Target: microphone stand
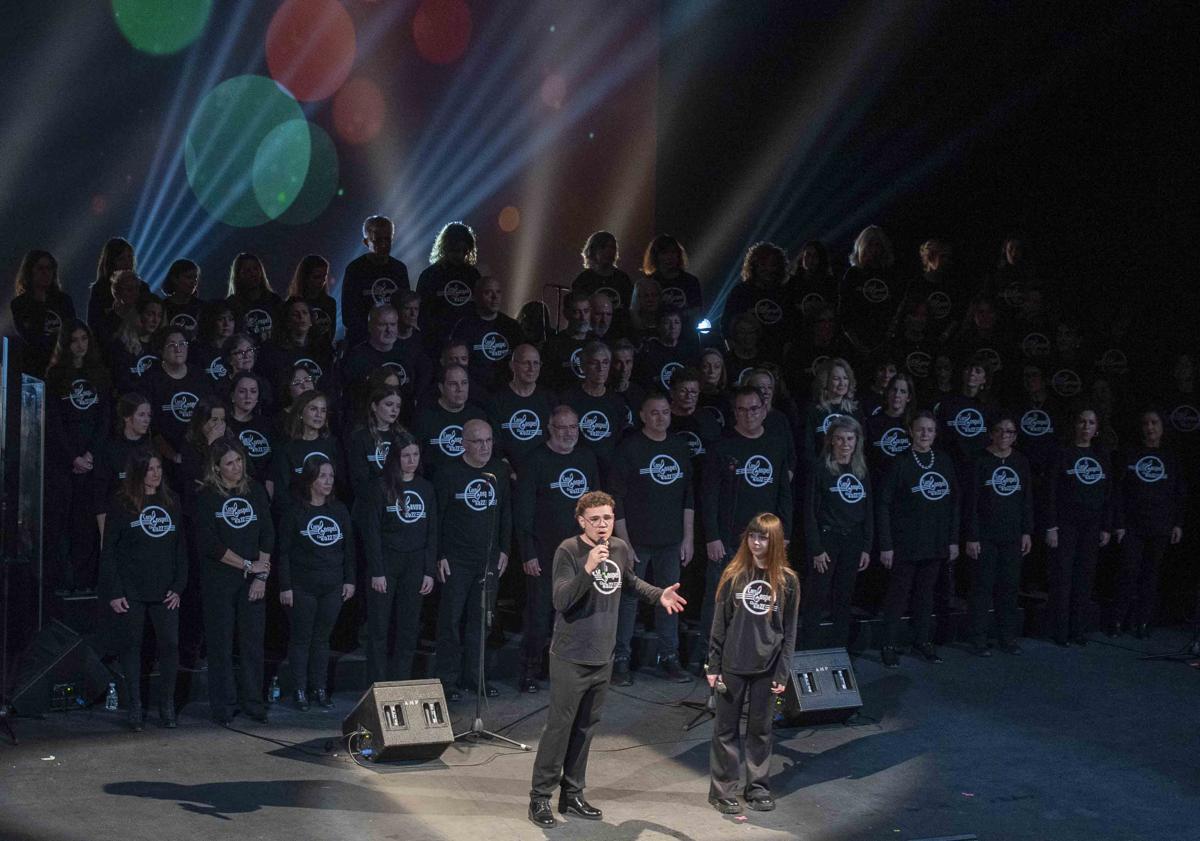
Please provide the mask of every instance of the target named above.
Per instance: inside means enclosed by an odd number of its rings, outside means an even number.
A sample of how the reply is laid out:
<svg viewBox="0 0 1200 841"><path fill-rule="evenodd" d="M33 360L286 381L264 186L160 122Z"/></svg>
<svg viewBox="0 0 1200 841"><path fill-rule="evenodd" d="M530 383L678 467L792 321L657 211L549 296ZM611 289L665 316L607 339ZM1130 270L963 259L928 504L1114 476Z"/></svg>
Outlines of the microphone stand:
<svg viewBox="0 0 1200 841"><path fill-rule="evenodd" d="M488 530L484 567L480 581L480 620L476 691L476 705L474 721L470 729L454 735L454 740L485 739L502 742L525 751L531 751L530 746L484 728L483 715L483 701L486 690L485 671L486 641L491 622L489 621L490 607L488 589L489 578L492 574L489 568L491 554L495 537L498 502L497 479L492 473L483 473L482 476L487 483L491 492L490 503L492 510L489 517Z"/></svg>

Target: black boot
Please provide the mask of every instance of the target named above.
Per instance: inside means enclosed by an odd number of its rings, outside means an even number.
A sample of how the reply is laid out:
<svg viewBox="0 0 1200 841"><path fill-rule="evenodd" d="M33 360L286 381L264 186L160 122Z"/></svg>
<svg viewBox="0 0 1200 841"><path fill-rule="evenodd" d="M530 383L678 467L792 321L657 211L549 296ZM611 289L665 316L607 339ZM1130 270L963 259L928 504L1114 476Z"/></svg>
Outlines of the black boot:
<svg viewBox="0 0 1200 841"><path fill-rule="evenodd" d="M319 689L315 690L315 696L316 702L322 709L331 709L335 705L324 688Z"/></svg>
<svg viewBox="0 0 1200 841"><path fill-rule="evenodd" d="M294 703L297 709L301 711L308 711L310 707L306 690L297 688L294 692Z"/></svg>

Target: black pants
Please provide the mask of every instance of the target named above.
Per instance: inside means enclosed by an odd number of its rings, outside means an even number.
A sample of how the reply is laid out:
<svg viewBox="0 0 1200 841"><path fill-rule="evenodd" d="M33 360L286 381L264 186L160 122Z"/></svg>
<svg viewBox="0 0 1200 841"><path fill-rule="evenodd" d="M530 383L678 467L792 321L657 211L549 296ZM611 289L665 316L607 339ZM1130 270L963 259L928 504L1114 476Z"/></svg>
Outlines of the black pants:
<svg viewBox="0 0 1200 841"><path fill-rule="evenodd" d="M251 578L245 578L231 567L228 573L220 569L208 570L202 579L204 618L209 664L208 679L211 715L215 718L229 717L235 704L252 713L263 710L263 689L265 606L264 600L249 602L248 595ZM238 640L240 670L235 688L233 673L233 648L235 632Z"/></svg>
<svg viewBox="0 0 1200 841"><path fill-rule="evenodd" d="M126 613L117 615L120 645L120 663L126 679L126 688L130 708L141 708L141 676L143 636L147 615L153 625L160 676L160 707L173 706L179 659L179 609L170 610L161 602L139 601L128 599L129 609Z"/></svg>
<svg viewBox="0 0 1200 841"><path fill-rule="evenodd" d="M598 722L611 675L611 662L598 666L577 664L550 654L550 701L547 722L538 746L532 779L531 798L549 798L557 786L568 796L581 795L584 789L589 748L595 726Z"/></svg>
<svg viewBox="0 0 1200 841"><path fill-rule="evenodd" d="M442 586L438 613L436 671L444 687L468 686L473 688L477 682L478 654L480 642L480 598L484 568L474 564L458 564L450 560L451 574ZM489 613L493 610L496 588L495 576L490 570L487 576Z"/></svg>
<svg viewBox="0 0 1200 841"><path fill-rule="evenodd" d="M806 557L805 596L801 618L801 649L822 648L819 631L820 621L827 608L832 618L832 630L828 645L844 648L848 644L852 599L863 547L861 533L846 535L823 531L821 538L830 561L825 572L818 572L812 565L812 557Z"/></svg>
<svg viewBox="0 0 1200 841"><path fill-rule="evenodd" d="M968 562L972 567L969 605L971 638L980 643L984 641L987 631L989 608L994 608L997 636L1001 645L1010 642L1019 635L1018 620L1018 598L1022 564L1021 540L1019 536L1006 541L981 540L979 558Z"/></svg>
<svg viewBox="0 0 1200 841"><path fill-rule="evenodd" d="M1121 572L1116 598L1114 621L1119 623L1127 620L1133 625L1147 625L1153 622L1158 600L1158 584L1161 562L1169 545L1170 535L1147 535L1128 529L1121 544Z"/></svg>
<svg viewBox="0 0 1200 841"><path fill-rule="evenodd" d="M367 652L368 682L411 679L413 662L417 646L423 598L420 589L424 573L424 552L400 554L391 560L391 568L386 572L387 593L378 593L368 585L367 600L367 625L368 629ZM394 626L394 631L389 638L389 632Z"/></svg>
<svg viewBox="0 0 1200 841"><path fill-rule="evenodd" d="M330 637L342 606L342 582L335 579L326 581L293 581L288 658L295 688L309 690L327 688L328 664L330 653Z"/></svg>
<svg viewBox="0 0 1200 841"><path fill-rule="evenodd" d="M655 547L634 546L638 560L634 572L640 578L663 588L679 582L681 566L679 544ZM639 598L633 593L622 592L618 614L618 627L613 658L629 660L631 653L631 646L636 624ZM660 603L654 606L654 626L658 639L658 660L677 659L679 646L678 616L668 613Z"/></svg>
<svg viewBox="0 0 1200 841"><path fill-rule="evenodd" d="M710 755L711 776L709 798L734 798L741 788L744 748L744 796L748 799L762 798L770 795L769 771L772 748L772 724L773 696L770 691L773 673L766 672L752 675L723 674L723 680L727 688L727 693L715 693L716 711ZM743 740L740 733L740 715L748 698L746 733Z"/></svg>
<svg viewBox="0 0 1200 841"><path fill-rule="evenodd" d="M1050 558L1049 575L1049 603L1051 628L1055 639L1061 643L1086 632L1087 611L1091 598L1099 548L1101 513L1080 513L1059 523L1057 549Z"/></svg>
<svg viewBox="0 0 1200 841"><path fill-rule="evenodd" d="M934 592L942 566L947 562L942 559L931 559L912 561L896 559L892 564L884 606L884 646L896 646L900 621L911 597L912 607L910 614L914 628L914 644L919 645L931 642Z"/></svg>

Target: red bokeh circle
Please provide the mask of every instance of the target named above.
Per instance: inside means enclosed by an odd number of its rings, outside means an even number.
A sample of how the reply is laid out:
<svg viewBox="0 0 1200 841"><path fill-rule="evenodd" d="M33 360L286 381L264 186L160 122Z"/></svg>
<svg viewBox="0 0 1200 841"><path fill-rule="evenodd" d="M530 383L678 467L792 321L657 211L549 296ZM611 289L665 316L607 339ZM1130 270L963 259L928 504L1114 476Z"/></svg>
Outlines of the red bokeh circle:
<svg viewBox="0 0 1200 841"><path fill-rule="evenodd" d="M368 143L378 135L383 126L386 109L383 93L374 82L366 78L360 77L351 80L338 91L333 102L333 120L336 133L344 141L356 145Z"/></svg>
<svg viewBox="0 0 1200 841"><path fill-rule="evenodd" d="M422 0L413 18L413 36L418 53L429 62L441 65L450 64L458 60L466 50L470 40L472 25L471 12L464 0Z"/></svg>
<svg viewBox="0 0 1200 841"><path fill-rule="evenodd" d="M314 101L328 98L344 83L351 71L356 56L356 36L354 24L348 12L337 0L287 0L276 11L267 30L266 55L271 77L300 101Z"/></svg>

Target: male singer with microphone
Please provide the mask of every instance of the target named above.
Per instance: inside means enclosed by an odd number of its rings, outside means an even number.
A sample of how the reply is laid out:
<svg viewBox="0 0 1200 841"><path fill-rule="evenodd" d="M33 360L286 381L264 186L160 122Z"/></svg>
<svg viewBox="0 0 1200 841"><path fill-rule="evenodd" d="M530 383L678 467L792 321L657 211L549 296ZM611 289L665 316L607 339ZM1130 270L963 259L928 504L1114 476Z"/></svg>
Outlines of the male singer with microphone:
<svg viewBox="0 0 1200 841"><path fill-rule="evenodd" d="M615 519L613 498L604 492L588 492L576 504L576 520L583 533L560 543L553 559L553 602L557 614L550 650L550 700L547 724L540 740L533 773L529 812L531 822L546 829L557 825L549 802L555 787L560 788L559 813L600 821L603 813L584 800L585 775L592 732L597 723L612 671L612 657L622 591L635 593L645 601L660 604L669 613L679 613L687 602L677 594L678 582L664 589L645 583L634 574L629 545L613 535Z"/></svg>
<svg viewBox="0 0 1200 841"><path fill-rule="evenodd" d="M438 615L436 669L451 702L460 700L464 676L469 683L477 673L475 659L478 655L480 627L480 588L486 575L490 605L495 597L496 579L507 567L512 525L508 467L493 456L493 431L487 422L473 418L463 425L463 455L446 462L434 476L440 530L438 576L442 589ZM494 687L465 686L493 697L498 694Z"/></svg>

